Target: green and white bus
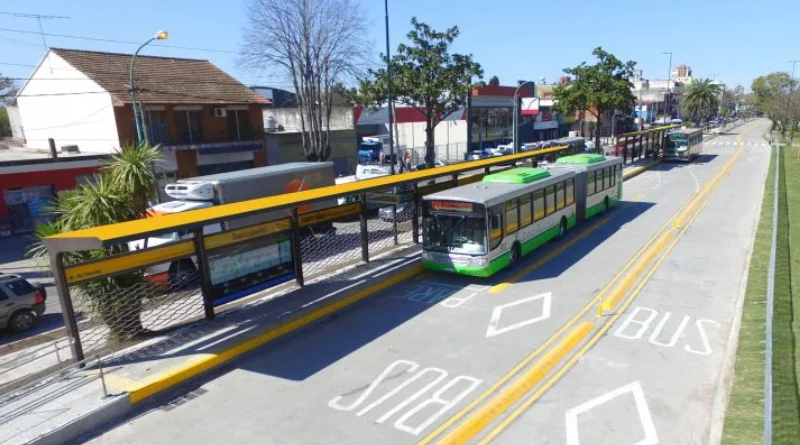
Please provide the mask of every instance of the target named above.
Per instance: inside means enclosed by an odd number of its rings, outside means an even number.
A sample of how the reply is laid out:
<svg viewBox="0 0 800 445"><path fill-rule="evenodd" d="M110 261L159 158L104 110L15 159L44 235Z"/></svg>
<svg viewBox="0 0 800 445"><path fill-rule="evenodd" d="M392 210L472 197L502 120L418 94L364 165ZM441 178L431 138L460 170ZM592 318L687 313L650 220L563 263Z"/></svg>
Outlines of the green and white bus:
<svg viewBox="0 0 800 445"><path fill-rule="evenodd" d="M586 154L565 157L550 168L516 168L484 177L482 182L463 186L425 196L423 200L423 242L422 265L429 269L482 277L490 276L507 266L516 264L520 258L552 239L561 237L580 220L592 214L586 205L590 204L593 213L597 200L607 207L616 203L621 195L621 159Z"/></svg>
<svg viewBox="0 0 800 445"><path fill-rule="evenodd" d="M669 160L690 161L698 157L702 154L703 138L702 129L681 129L670 132L666 136L666 141L662 157L663 160Z"/></svg>
<svg viewBox="0 0 800 445"><path fill-rule="evenodd" d="M576 188L580 192L576 194L576 203L579 222L605 211L619 202L622 196L623 170L623 159L619 157L608 157L598 154L583 154L559 158L555 164L550 166L550 170L561 170L565 169L574 171L576 175Z"/></svg>

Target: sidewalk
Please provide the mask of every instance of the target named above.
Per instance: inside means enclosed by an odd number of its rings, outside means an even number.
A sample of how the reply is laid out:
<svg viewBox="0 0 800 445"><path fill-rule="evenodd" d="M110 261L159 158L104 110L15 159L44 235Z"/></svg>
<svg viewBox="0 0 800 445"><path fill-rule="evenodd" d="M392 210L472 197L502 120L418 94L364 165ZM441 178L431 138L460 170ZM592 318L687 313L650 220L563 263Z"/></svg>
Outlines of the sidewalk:
<svg viewBox="0 0 800 445"><path fill-rule="evenodd" d="M102 369L94 363L87 369L76 372L68 378L58 378L15 397L0 396L0 445L34 443L38 445L63 443L81 436L109 422L120 419L133 410L136 405L272 341L282 338L375 295L395 284L420 274L419 246L411 245L373 259L369 265L358 265L332 275L320 277L300 289L291 282L258 294L249 302L221 313L213 322L197 322L103 358ZM644 159L625 166L624 175L626 179L634 177L659 161L651 159Z"/></svg>
<svg viewBox="0 0 800 445"><path fill-rule="evenodd" d="M93 363L90 369L82 370L65 379L55 378L50 382L24 392L15 397L4 398L0 411L0 445L29 443L44 444L64 443L130 412L135 404L266 343L289 334L358 302L396 283L420 272L417 246L411 246L372 261L369 266L361 265L334 276L322 277L302 288L290 286L258 294L258 300L220 314L215 321L195 323L106 357L102 366L103 379L99 378L100 370Z"/></svg>

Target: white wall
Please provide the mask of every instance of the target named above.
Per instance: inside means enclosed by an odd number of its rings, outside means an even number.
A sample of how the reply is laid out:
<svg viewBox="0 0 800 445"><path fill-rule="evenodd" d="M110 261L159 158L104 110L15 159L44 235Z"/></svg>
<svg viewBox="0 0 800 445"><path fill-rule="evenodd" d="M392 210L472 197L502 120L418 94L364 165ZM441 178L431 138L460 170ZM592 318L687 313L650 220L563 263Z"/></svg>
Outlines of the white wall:
<svg viewBox="0 0 800 445"><path fill-rule="evenodd" d="M23 128L28 147L40 149L48 149L48 138L55 138L56 148L66 145L77 145L82 153L109 153L119 148L119 137L117 132L111 95L81 72L77 70L56 54L50 51L20 92L18 103ZM49 80L51 79L70 79L68 80Z"/></svg>

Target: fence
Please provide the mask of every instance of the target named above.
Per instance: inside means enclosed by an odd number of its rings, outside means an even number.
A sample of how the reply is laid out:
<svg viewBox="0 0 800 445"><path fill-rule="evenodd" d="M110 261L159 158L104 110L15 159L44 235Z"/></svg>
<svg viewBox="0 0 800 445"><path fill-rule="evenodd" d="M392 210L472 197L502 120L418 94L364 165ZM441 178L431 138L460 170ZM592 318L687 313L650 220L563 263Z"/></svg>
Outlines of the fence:
<svg viewBox="0 0 800 445"><path fill-rule="evenodd" d="M181 325L204 318L213 319L220 306L242 303L249 294L293 280L301 287L307 280L342 271L350 266L367 263L377 255L419 249L421 227L420 196L479 180L494 167L507 168L517 162L573 153L574 149L562 146L530 152L347 184L229 205L232 210L213 208L188 212L178 223L154 219L121 224L125 229L96 228L105 239L66 234L48 239L52 263L76 362L106 348L120 349ZM155 236L168 230L189 233L187 237L164 244L133 251L118 247L121 243ZM211 233L206 229L213 223L228 223L246 215L251 223L245 227ZM326 201L338 196L349 201L342 205L306 212L302 208L306 203ZM278 209L286 209L291 216L271 220L251 219L267 211L273 216ZM211 220L204 216L209 211L216 215Z"/></svg>

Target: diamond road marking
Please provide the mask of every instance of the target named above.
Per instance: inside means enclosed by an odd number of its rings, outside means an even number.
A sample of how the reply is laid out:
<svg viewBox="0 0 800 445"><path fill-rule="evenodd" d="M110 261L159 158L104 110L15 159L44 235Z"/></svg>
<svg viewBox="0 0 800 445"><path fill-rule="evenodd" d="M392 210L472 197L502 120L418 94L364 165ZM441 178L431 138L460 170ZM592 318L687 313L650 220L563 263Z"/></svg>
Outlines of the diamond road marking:
<svg viewBox="0 0 800 445"><path fill-rule="evenodd" d="M617 397L630 392L635 401L640 420L645 434L644 438L634 443L633 445L655 445L659 443L658 436L639 380L629 384L602 395L576 407L569 409L566 413L566 425L567 445L579 445L578 415L587 412L616 398Z"/></svg>
<svg viewBox="0 0 800 445"><path fill-rule="evenodd" d="M551 293L548 292L512 302L502 305L496 306L493 311L486 333L487 338L502 334L522 327L527 326L550 317L551 299ZM504 327L498 328L503 310L509 308L536 301L542 299L542 309L541 314L533 318L512 324Z"/></svg>

